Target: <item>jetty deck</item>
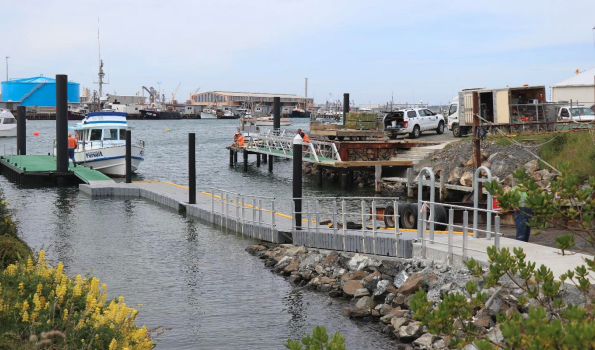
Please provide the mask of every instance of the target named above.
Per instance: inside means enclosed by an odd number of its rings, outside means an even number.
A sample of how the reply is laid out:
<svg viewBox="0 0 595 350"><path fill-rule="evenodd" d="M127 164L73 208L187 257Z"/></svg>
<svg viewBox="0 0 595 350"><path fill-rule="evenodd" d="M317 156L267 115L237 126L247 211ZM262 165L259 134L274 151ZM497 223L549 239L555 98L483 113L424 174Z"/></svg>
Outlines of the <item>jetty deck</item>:
<svg viewBox="0 0 595 350"><path fill-rule="evenodd" d="M38 180L43 177L46 181L51 181L58 178L62 178L68 181L82 182L86 184L101 183L103 182L114 183L112 179L99 171L80 165L75 166L71 163L69 163L68 173L60 173L56 171L56 158L48 155L12 155L10 156L4 156L0 157L0 172L10 179L22 184Z"/></svg>

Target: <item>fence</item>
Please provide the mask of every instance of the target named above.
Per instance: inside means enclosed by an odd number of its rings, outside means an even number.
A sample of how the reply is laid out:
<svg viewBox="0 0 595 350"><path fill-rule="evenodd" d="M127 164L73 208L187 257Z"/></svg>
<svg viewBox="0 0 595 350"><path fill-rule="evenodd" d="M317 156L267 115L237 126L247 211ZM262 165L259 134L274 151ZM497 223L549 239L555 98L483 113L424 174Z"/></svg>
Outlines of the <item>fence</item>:
<svg viewBox="0 0 595 350"><path fill-rule="evenodd" d="M275 198L271 197L245 195L220 189L213 189L210 194L210 214L209 221L225 229L232 229L237 232L250 237L275 243L279 243L276 221L277 212L275 208Z"/></svg>

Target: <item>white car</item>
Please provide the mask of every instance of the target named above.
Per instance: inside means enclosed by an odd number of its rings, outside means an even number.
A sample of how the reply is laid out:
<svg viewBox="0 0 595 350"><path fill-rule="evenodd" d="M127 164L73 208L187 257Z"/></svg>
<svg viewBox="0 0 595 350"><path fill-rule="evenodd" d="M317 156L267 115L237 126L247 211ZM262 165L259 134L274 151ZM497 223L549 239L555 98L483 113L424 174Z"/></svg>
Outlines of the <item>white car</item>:
<svg viewBox="0 0 595 350"><path fill-rule="evenodd" d="M585 107L579 106L575 107L566 106L559 108L558 115L558 120L563 121L595 121L595 113L592 109Z"/></svg>
<svg viewBox="0 0 595 350"><path fill-rule="evenodd" d="M422 108L410 108L406 109L387 113L383 120L384 129L387 136L391 139L396 139L398 135L408 134L412 138L417 138L425 131L434 131L438 134L444 133L445 125L444 117L440 114L437 114L428 109Z"/></svg>

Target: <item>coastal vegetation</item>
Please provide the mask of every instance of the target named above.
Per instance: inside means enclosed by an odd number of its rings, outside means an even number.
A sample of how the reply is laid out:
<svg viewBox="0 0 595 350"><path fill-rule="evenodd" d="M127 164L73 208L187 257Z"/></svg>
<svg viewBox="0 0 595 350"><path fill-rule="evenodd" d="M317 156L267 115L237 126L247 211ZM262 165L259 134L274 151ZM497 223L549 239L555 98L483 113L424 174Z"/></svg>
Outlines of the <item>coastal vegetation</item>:
<svg viewBox="0 0 595 350"><path fill-rule="evenodd" d="M293 340L289 339L285 345L286 348L290 350L345 350L345 339L338 331L332 336L328 335L324 326L316 326L311 335L309 334L300 340Z"/></svg>
<svg viewBox="0 0 595 350"><path fill-rule="evenodd" d="M17 224L12 218L6 202L0 197L0 289L0 349L106 349L113 350L120 349L137 350L152 349L155 345L151 337L152 332L143 327L136 326L137 310L126 305L122 296L116 299L107 299L107 286L96 277L79 275L69 278L61 261L54 268L48 264L43 249L35 258L27 244L17 237Z"/></svg>
<svg viewBox="0 0 595 350"><path fill-rule="evenodd" d="M429 332L449 339L451 348L461 348L473 343L479 350L498 349L595 349L595 292L590 282L595 271L595 259L585 258L585 264L556 277L549 269L526 260L526 256L521 248L499 249L492 247L487 249L490 267L486 270L473 258L466 263L470 272L476 279L466 283L463 293L456 292L443 295L442 300L436 303L429 299L425 291L419 290L410 301L414 319L422 322ZM578 237L595 247L595 201L593 197L595 186L595 177L589 177L588 184L582 185L571 164L561 163L559 168L561 173L551 184L551 191L545 191L522 169L515 172L514 177L518 180L527 196L526 203L535 213L529 221L530 226L540 230L552 224L570 232L556 240L561 251L569 250ZM487 310L491 308L494 298L481 291L480 284L485 291L495 287L498 292L513 296L517 307L505 310L494 315L500 333L497 337L478 326L478 320L489 318ZM486 184L486 189L498 197L504 211L515 210L520 206L521 194L517 191L507 192L496 182ZM570 298L569 291L570 286L580 294L579 298Z"/></svg>

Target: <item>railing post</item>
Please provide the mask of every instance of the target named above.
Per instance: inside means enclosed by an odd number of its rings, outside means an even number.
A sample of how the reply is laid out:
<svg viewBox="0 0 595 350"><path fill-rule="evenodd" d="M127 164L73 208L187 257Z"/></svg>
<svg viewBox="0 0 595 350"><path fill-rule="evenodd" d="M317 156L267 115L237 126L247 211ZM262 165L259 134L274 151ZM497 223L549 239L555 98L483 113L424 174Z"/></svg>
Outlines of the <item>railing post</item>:
<svg viewBox="0 0 595 350"><path fill-rule="evenodd" d="M221 203L221 210L220 214L221 218L221 226L222 228L224 227L225 213L225 208L224 193L225 192L221 191L220 199Z"/></svg>
<svg viewBox="0 0 595 350"><path fill-rule="evenodd" d="M235 209L236 207L235 214L235 228L236 232L238 232L239 218L240 220L239 215L240 208L239 205L240 198L237 194L236 197L236 204Z"/></svg>
<svg viewBox="0 0 595 350"><path fill-rule="evenodd" d="M245 197L242 197L241 200L241 227L242 235L244 235L245 227Z"/></svg>
<svg viewBox="0 0 595 350"><path fill-rule="evenodd" d="M275 243L275 237L274 233L275 225L275 201L273 198L271 201L271 242Z"/></svg>
<svg viewBox="0 0 595 350"><path fill-rule="evenodd" d="M366 248L366 244L365 239L366 238L365 231L366 227L365 212L365 202L363 199L361 202L362 226L362 245L363 253L365 253L367 252Z"/></svg>
<svg viewBox="0 0 595 350"><path fill-rule="evenodd" d="M291 203L292 209L292 218L295 218L296 212L295 203L292 199ZM292 231L293 231L297 229L295 224L295 220L292 220Z"/></svg>
<svg viewBox="0 0 595 350"><path fill-rule="evenodd" d="M376 202L373 198L372 203L372 223L373 243L373 251L375 255L377 254L376 245L376 227L377 223L376 210Z"/></svg>
<svg viewBox="0 0 595 350"><path fill-rule="evenodd" d="M307 213L307 230L309 236L310 234L310 230L311 216L310 199L308 199L307 202L307 209L306 207Z"/></svg>
<svg viewBox="0 0 595 350"><path fill-rule="evenodd" d="M225 224L225 228L228 229L229 215L229 195L230 194L226 193L225 198L225 218L226 216Z"/></svg>
<svg viewBox="0 0 595 350"><path fill-rule="evenodd" d="M315 226L317 238L319 235L319 224L320 218L319 213L320 209L319 200L316 200L315 203L315 208L316 212L315 214L316 226Z"/></svg>
<svg viewBox="0 0 595 350"><path fill-rule="evenodd" d="M332 217L333 233L336 237L337 231L337 200L335 199L333 199L333 213Z"/></svg>
<svg viewBox="0 0 595 350"><path fill-rule="evenodd" d="M214 202L215 196L213 188L211 191L211 223L214 223Z"/></svg>
<svg viewBox="0 0 595 350"><path fill-rule="evenodd" d="M454 226L453 228L454 218L454 209L450 208L452 209L449 209L449 213L448 234L448 262L451 266L453 263L453 232Z"/></svg>
<svg viewBox="0 0 595 350"><path fill-rule="evenodd" d="M346 207L346 202L343 198L342 203L342 223L343 243L343 250L346 251Z"/></svg>
<svg viewBox="0 0 595 350"><path fill-rule="evenodd" d="M500 249L500 216L498 215L495 216L494 231L494 241L495 245L498 250Z"/></svg>
<svg viewBox="0 0 595 350"><path fill-rule="evenodd" d="M467 259L468 229L468 212L466 209L463 214L463 236L462 253L463 261L466 261Z"/></svg>
<svg viewBox="0 0 595 350"><path fill-rule="evenodd" d="M395 199L393 202L394 211L393 215L394 223L394 228L395 248L395 255L397 258L399 253L398 250L398 245L399 225L398 204L398 203Z"/></svg>
<svg viewBox="0 0 595 350"><path fill-rule="evenodd" d="M422 254L422 258L426 259L426 240L424 236L426 232L426 219L427 209L426 211L420 212L421 222L422 223L420 233L421 231L421 236Z"/></svg>
<svg viewBox="0 0 595 350"><path fill-rule="evenodd" d="M262 239L261 225L262 221L262 199L258 199L258 225L259 239L263 240Z"/></svg>

